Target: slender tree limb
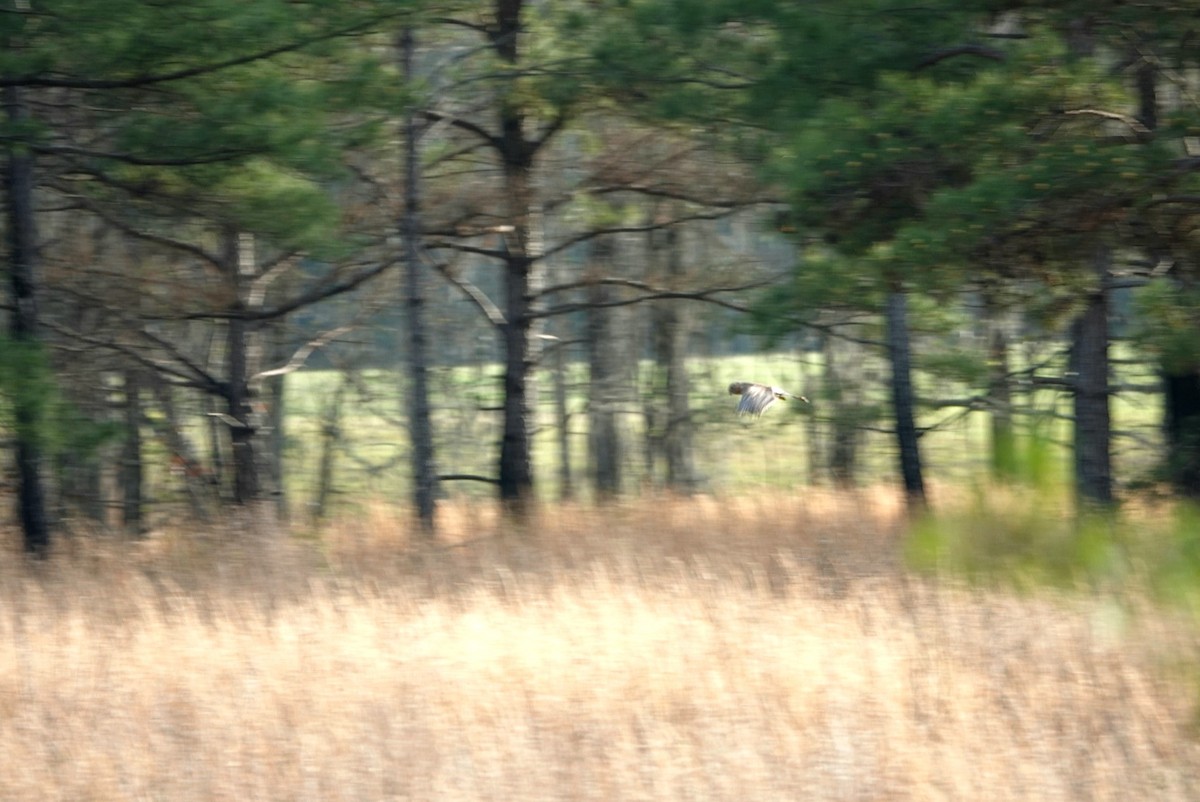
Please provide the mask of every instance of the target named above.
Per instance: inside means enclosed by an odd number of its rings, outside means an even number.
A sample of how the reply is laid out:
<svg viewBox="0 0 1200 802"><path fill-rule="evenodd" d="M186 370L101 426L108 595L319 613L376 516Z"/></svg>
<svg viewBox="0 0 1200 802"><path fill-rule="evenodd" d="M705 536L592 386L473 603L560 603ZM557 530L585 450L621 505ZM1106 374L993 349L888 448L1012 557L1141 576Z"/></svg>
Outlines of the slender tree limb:
<svg viewBox="0 0 1200 802"><path fill-rule="evenodd" d="M1176 194L1153 199L1149 200L1144 204L1145 208L1161 205L1176 204L1185 204L1200 205L1200 194Z"/></svg>
<svg viewBox="0 0 1200 802"><path fill-rule="evenodd" d="M339 282L323 283L317 285L286 302L280 303L273 307L259 310L230 311L226 313L208 314L209 318L230 318L239 317L246 320L260 321L277 319L285 316L296 310L337 296L356 289L395 265L398 261L393 257L359 272L349 278ZM207 316L198 315L202 318Z"/></svg>
<svg viewBox="0 0 1200 802"><path fill-rule="evenodd" d="M531 154L538 153L545 144L557 133L561 130L570 117L565 109L559 109L551 121L533 141L531 147Z"/></svg>
<svg viewBox="0 0 1200 802"><path fill-rule="evenodd" d="M754 198L745 200L725 199L714 199L710 197L698 197L678 190L637 184L588 187L589 194L602 195L628 192L644 196L700 204L711 208L740 209L756 205L782 205L785 201L772 197Z"/></svg>
<svg viewBox="0 0 1200 802"><path fill-rule="evenodd" d="M538 298L553 294L599 285L612 286L620 286L639 290L648 293L684 293L689 292L663 287L659 287L639 280L616 277L603 277L599 278L586 278L549 287L543 289L534 296ZM708 287L690 291L701 295L739 292L770 285L779 280L780 276L774 275L760 280L728 287Z"/></svg>
<svg viewBox="0 0 1200 802"><path fill-rule="evenodd" d="M159 374L169 376L177 380L177 385L213 393L219 392L222 385L205 372L200 373L201 378L162 362L149 358L139 349L112 341L77 332L51 320L42 321L45 326L70 339L119 353L132 359L143 366L152 370Z"/></svg>
<svg viewBox="0 0 1200 802"><path fill-rule="evenodd" d="M426 250L452 250L461 253L469 253L495 259L503 259L508 253L502 249L486 248L463 243L451 242L447 240L428 241L424 246Z"/></svg>
<svg viewBox="0 0 1200 802"><path fill-rule="evenodd" d="M14 137L0 137L0 142L26 145L36 153L46 155L65 155L119 162L137 166L170 167L197 166L245 159L261 151L249 150L227 150L184 157L166 158L154 158L113 151L105 151L62 145L30 144L24 140Z"/></svg>
<svg viewBox="0 0 1200 802"><path fill-rule="evenodd" d="M733 291L728 289L717 289L709 291L679 291L665 290L644 293L635 297L604 302L586 302L572 303L530 312L527 317L531 319L546 318L591 309L613 308L633 305L656 300L683 300L700 301L743 313L749 313L753 310L750 307L717 297L715 293L728 292Z"/></svg>
<svg viewBox="0 0 1200 802"><path fill-rule="evenodd" d="M489 146L495 150L499 151L503 148L501 140L479 125L468 120L458 117L431 110L421 110L421 115L431 122L447 124L474 135L481 139Z"/></svg>
<svg viewBox="0 0 1200 802"><path fill-rule="evenodd" d="M1119 122L1128 127L1135 135L1139 141L1145 141L1152 136L1152 132L1141 122L1132 116L1111 111L1091 108L1069 109L1062 112L1065 116L1091 116L1113 121Z"/></svg>
<svg viewBox="0 0 1200 802"><path fill-rule="evenodd" d="M645 233L659 230L683 223L693 221L722 219L733 213L734 209L725 209L717 212L704 212L681 216L663 223L651 223L640 225L617 226L593 229L578 234L560 241L552 247L545 249L539 258L543 259L569 249L574 246L602 236L624 233Z"/></svg>
<svg viewBox="0 0 1200 802"><path fill-rule="evenodd" d="M173 82L214 73L231 68L269 59L286 53L298 51L315 44L369 30L377 26L382 22L402 16L406 12L395 12L376 16L369 20L350 26L204 65L199 65L162 73L117 79L73 78L44 75L0 76L0 87L32 87L95 90L132 89Z"/></svg>
<svg viewBox="0 0 1200 802"><path fill-rule="evenodd" d="M930 54L917 63L914 67L915 71L924 70L949 59L965 55L983 58L998 62L1003 62L1007 60L1007 56L1003 50L979 44L972 44L968 43L949 47L938 50Z"/></svg>
<svg viewBox="0 0 1200 802"><path fill-rule="evenodd" d="M472 474L438 474L438 481L470 481L486 483L495 485L499 484L499 480L491 477Z"/></svg>
<svg viewBox="0 0 1200 802"><path fill-rule="evenodd" d="M478 33L488 34L490 29L486 26L457 18L449 17L433 17L428 20L429 23L463 27Z"/></svg>
<svg viewBox="0 0 1200 802"><path fill-rule="evenodd" d="M207 250L201 246L171 237L142 230L112 214L101 205L80 196L79 200L80 206L120 232L136 239L158 245L168 249L195 257L208 266L216 269L219 274L223 271L224 265L220 256Z"/></svg>
<svg viewBox="0 0 1200 802"><path fill-rule="evenodd" d="M218 387L221 383L205 369L184 354L172 343L148 331L143 327L137 329L137 334L165 352L174 360L192 372L206 386Z"/></svg>

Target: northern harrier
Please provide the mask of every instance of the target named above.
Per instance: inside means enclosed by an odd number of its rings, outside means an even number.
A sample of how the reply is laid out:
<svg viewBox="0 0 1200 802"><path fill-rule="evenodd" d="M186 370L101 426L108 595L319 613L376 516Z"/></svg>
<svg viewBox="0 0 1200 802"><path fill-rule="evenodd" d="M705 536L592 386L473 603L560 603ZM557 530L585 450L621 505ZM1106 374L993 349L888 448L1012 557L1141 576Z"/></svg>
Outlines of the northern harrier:
<svg viewBox="0 0 1200 802"><path fill-rule="evenodd" d="M777 400L796 399L807 403L809 399L788 392L778 387L749 382L734 382L729 385L729 394L741 396L737 409L739 415L748 414L759 416Z"/></svg>

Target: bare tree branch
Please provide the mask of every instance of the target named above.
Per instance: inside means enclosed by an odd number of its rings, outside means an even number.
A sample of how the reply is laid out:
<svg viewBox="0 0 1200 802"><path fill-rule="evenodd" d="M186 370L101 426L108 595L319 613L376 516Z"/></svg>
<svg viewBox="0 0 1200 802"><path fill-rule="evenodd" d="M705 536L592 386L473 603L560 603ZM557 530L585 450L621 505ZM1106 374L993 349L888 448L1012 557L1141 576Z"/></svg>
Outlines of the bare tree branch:
<svg viewBox="0 0 1200 802"><path fill-rule="evenodd" d="M526 316L531 319L546 318L584 310L619 307L659 300L687 300L704 302L742 313L748 313L752 311L750 307L718 297L718 294L736 291L736 288L714 288L705 290L687 291L660 289L656 290L652 289L634 297L603 302L583 302L566 304L550 308L532 311ZM621 284L623 280L612 279L598 281L592 283L604 283ZM630 282L631 286L641 282Z"/></svg>
<svg viewBox="0 0 1200 802"><path fill-rule="evenodd" d="M428 241L424 246L426 250L452 250L457 252L474 254L496 259L506 258L507 252L501 249L485 248L464 243L451 242L446 240Z"/></svg>
<svg viewBox="0 0 1200 802"><path fill-rule="evenodd" d="M111 213L101 205L79 196L78 201L81 206L117 230L136 239L154 244L195 257L205 264L220 271L225 267L220 256L209 251L198 245L160 234L145 231L122 220Z"/></svg>
<svg viewBox="0 0 1200 802"><path fill-rule="evenodd" d="M45 75L0 76L0 87L15 86L98 90L138 88L177 81L218 72L226 69L272 58L285 53L301 50L311 45L369 30L387 20L401 16L406 12L394 12L380 15L354 25L208 64L194 66L163 73L116 79L74 78Z"/></svg>
<svg viewBox="0 0 1200 802"><path fill-rule="evenodd" d="M533 297L539 297L598 285L627 287L649 293L665 293L690 292L666 287L657 287L643 281L617 277L593 277L551 286L543 289ZM763 279L729 287L708 287L689 291L704 295L739 292L770 285L783 276L773 275Z"/></svg>
<svg viewBox="0 0 1200 802"><path fill-rule="evenodd" d="M1141 142L1152 136L1152 132L1142 123L1132 116L1111 111L1091 108L1063 110L1063 114L1069 116L1092 116L1121 123L1128 127Z"/></svg>
<svg viewBox="0 0 1200 802"><path fill-rule="evenodd" d="M715 220L724 218L733 213L734 209L730 208L715 212L700 212L689 215L685 215L660 223L649 223L640 225L618 226L592 229L564 239L552 247L545 249L538 258L543 259L561 252L584 242L603 236L622 233L643 233L660 230L685 222L703 220Z"/></svg>
<svg viewBox="0 0 1200 802"><path fill-rule="evenodd" d="M998 62L1005 62L1007 58L1005 51L979 44L962 44L941 49L930 54L917 63L914 69L918 71L931 67L950 58L966 55L988 59Z"/></svg>
<svg viewBox="0 0 1200 802"><path fill-rule="evenodd" d="M494 484L499 484L499 480L491 477L471 474L442 474L437 477L439 481L470 481Z"/></svg>
<svg viewBox="0 0 1200 802"><path fill-rule="evenodd" d="M42 324L69 339L119 353L160 374L170 376L178 380L178 385L209 392L218 392L221 384L203 371L199 371L199 379L194 375L159 361L149 358L139 349L113 341L85 334L68 328L47 318ZM195 366L189 366L189 370L195 372Z"/></svg>
<svg viewBox="0 0 1200 802"><path fill-rule="evenodd" d="M113 151L102 151L63 145L48 145L36 143L30 146L34 152L47 155L66 155L121 162L137 166L178 167L203 165L231 161L248 157L253 155L258 151L250 150L226 150L175 158L148 157ZM0 142L27 144L15 137L0 137Z"/></svg>
<svg viewBox="0 0 1200 802"><path fill-rule="evenodd" d="M503 147L501 141L480 125L458 117L431 110L423 110L419 113L428 120L435 123L442 122L470 133L480 138L489 146L498 151Z"/></svg>

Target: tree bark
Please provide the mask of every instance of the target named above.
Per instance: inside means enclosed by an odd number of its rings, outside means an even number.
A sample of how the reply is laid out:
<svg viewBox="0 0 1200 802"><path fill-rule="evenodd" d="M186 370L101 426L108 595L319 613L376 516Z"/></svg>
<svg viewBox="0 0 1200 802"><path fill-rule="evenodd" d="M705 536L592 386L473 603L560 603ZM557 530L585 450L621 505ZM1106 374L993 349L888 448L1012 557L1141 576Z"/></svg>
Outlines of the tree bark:
<svg viewBox="0 0 1200 802"><path fill-rule="evenodd" d="M531 498L534 484L531 449L533 406L531 376L536 360L533 338L532 300L537 286L536 268L540 250L535 229L534 199L531 176L538 143L529 139L520 99L509 95L499 99L499 135L496 141L501 159L508 231L504 232L505 321L502 327L504 358L504 411L498 482L500 498L510 512L520 513ZM517 65L523 0L496 0L495 24L488 30L492 45L500 59L511 68Z"/></svg>
<svg viewBox="0 0 1200 802"><path fill-rule="evenodd" d="M663 408L664 415L653 415L661 421L654 444L661 449L666 468L665 483L674 492L688 493L696 490L696 480L693 451L693 424L690 407L690 386L686 360L688 329L677 302L668 300L655 303L651 314L652 342L657 372L662 378L654 381L651 402L655 409ZM650 232L651 261L662 274L668 286L672 286L682 277L684 270L678 232L674 227Z"/></svg>
<svg viewBox="0 0 1200 802"><path fill-rule="evenodd" d="M559 336L553 344L554 362L554 398L558 449L559 455L559 498L564 501L570 500L574 494L571 464L570 419L567 397L567 366L566 343Z"/></svg>
<svg viewBox="0 0 1200 802"><path fill-rule="evenodd" d="M7 235L9 251L9 279L12 301L10 333L18 347L26 350L32 360L38 360L39 330L36 278L38 256L34 201L34 158L29 150L19 145L10 145L5 180L7 207ZM50 546L50 531L42 473L43 455L41 439L43 410L37 392L29 388L15 388L13 395L18 491L18 511L22 529L24 550L37 556L45 556ZM7 122L16 130L28 124L29 114L19 87L6 87L3 94Z"/></svg>
<svg viewBox="0 0 1200 802"><path fill-rule="evenodd" d="M612 300L612 290L608 285L596 284L588 288L587 333L586 340L589 359L588 435L590 472L597 498L610 498L620 493L623 440L618 422L618 413L622 395L620 385L622 376L618 338L615 328L613 310L602 307ZM600 274L610 274L613 260L613 242L599 239L592 242L593 259Z"/></svg>
<svg viewBox="0 0 1200 802"><path fill-rule="evenodd" d="M1086 307L1075 323L1071 367L1074 376L1074 468L1077 496L1082 503L1105 506L1113 503L1110 447L1111 429L1109 402L1109 383L1108 274L1112 251L1105 245L1099 245L1093 257L1093 268L1098 287L1089 295Z"/></svg>
<svg viewBox="0 0 1200 802"><path fill-rule="evenodd" d="M228 320L226 335L226 378L224 389L227 419L232 449L233 501L241 506L258 501L262 493L257 438L260 421L253 404L250 380L259 361L257 336L259 325L242 316L236 315ZM238 311L246 311L249 289L245 286L254 273L253 236L230 230L225 233L224 264L236 292Z"/></svg>
<svg viewBox="0 0 1200 802"><path fill-rule="evenodd" d="M266 432L261 450L262 458L260 462L266 486L273 497L277 515L280 520L286 520L288 512L288 501L285 491L284 451L286 442L286 401L287 375L268 376L262 383L262 392L266 412L261 416ZM285 335L287 327L285 320L275 320L265 325L263 334L270 340L271 364L282 364L288 357L285 345Z"/></svg>
<svg viewBox="0 0 1200 802"><path fill-rule="evenodd" d="M894 286L888 294L886 306L886 334L892 371L891 392L899 458L899 465L909 509L914 512L924 507L926 500L918 438L915 422L915 398L911 375L911 353L907 315L907 296L902 287Z"/></svg>
<svg viewBox="0 0 1200 802"><path fill-rule="evenodd" d="M122 445L120 467L120 483L122 498L122 521L125 531L131 535L142 535L145 531L143 513L143 474L141 424L143 416L139 370L130 366L124 373L124 394L123 405L125 436Z"/></svg>
<svg viewBox="0 0 1200 802"><path fill-rule="evenodd" d="M1016 442L1013 422L1008 335L1000 311L991 298L984 295L988 357L988 395L991 412L990 417L991 451L990 460L992 477L1001 480L1010 480L1016 478Z"/></svg>
<svg viewBox="0 0 1200 802"><path fill-rule="evenodd" d="M342 435L342 406L345 393L349 386L348 379L344 375L332 397L328 400L321 416L321 427L320 436L321 448L318 466L318 479L313 518L318 521L324 520L328 512L330 499L334 492L334 478L336 454L341 445Z"/></svg>
<svg viewBox="0 0 1200 802"><path fill-rule="evenodd" d="M1169 482L1176 492L1185 497L1193 499L1200 498L1200 366L1194 365L1161 365L1164 405L1164 414L1162 424L1167 450L1165 466ZM1158 101L1157 84L1159 71L1156 63L1135 50L1131 55L1138 63L1135 77L1138 99L1138 119L1148 130L1153 131L1158 127Z"/></svg>
<svg viewBox="0 0 1200 802"><path fill-rule="evenodd" d="M1166 465L1169 481L1177 493L1192 499L1200 499L1200 373L1194 370L1189 372L1164 372L1162 378L1164 394L1164 413L1163 428L1168 450Z"/></svg>
<svg viewBox="0 0 1200 802"><path fill-rule="evenodd" d="M408 412L411 443L411 469L414 502L420 527L429 536L435 531L435 512L437 481L428 382L425 309L426 295L424 271L420 263L420 177L418 138L420 133L415 112L410 109L405 118L405 207L401 226L405 247L405 302L407 314L408 364ZM411 81L413 77L414 38L411 26L405 26L400 37L399 47L405 79Z"/></svg>
<svg viewBox="0 0 1200 802"><path fill-rule="evenodd" d="M830 479L836 486L846 488L853 487L857 478L859 434L856 417L857 399L857 389L860 378L853 369L854 358L847 360L851 367L843 370L841 357L845 351L853 346L840 343L826 333L822 336L823 374L824 397L831 407L830 440L827 461Z"/></svg>

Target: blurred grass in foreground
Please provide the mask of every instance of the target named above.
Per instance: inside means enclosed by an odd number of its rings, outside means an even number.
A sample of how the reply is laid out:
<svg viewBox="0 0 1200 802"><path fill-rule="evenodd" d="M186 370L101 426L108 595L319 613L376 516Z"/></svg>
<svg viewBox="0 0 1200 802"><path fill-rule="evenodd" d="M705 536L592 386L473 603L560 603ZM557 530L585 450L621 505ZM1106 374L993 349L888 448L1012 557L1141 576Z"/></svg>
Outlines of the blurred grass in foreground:
<svg viewBox="0 0 1200 802"><path fill-rule="evenodd" d="M1078 510L1069 481L1054 463L1049 444L1030 438L1023 441L1015 481L1007 483L980 483L952 495L932 514L914 522L904 549L908 564L919 570L1030 590L1045 586L1082 589L1136 590L1161 602L1181 606L1200 616L1200 508L1193 502L1147 495L1132 498L1110 511Z"/></svg>
<svg viewBox="0 0 1200 802"><path fill-rule="evenodd" d="M1197 624L1132 590L1079 593L1030 586L1022 593L911 573L903 566L903 523L896 497L882 490L845 495L812 491L800 496L658 498L603 507L548 506L528 532L509 532L488 505L446 505L440 542L422 547L391 508L379 504L303 537L225 529L163 532L134 545L87 537L70 541L44 565L19 560L13 534L0 575L0 798L52 800L452 800L1195 799L1200 793L1200 743L1195 735ZM1116 597L1124 618L1110 615Z"/></svg>

